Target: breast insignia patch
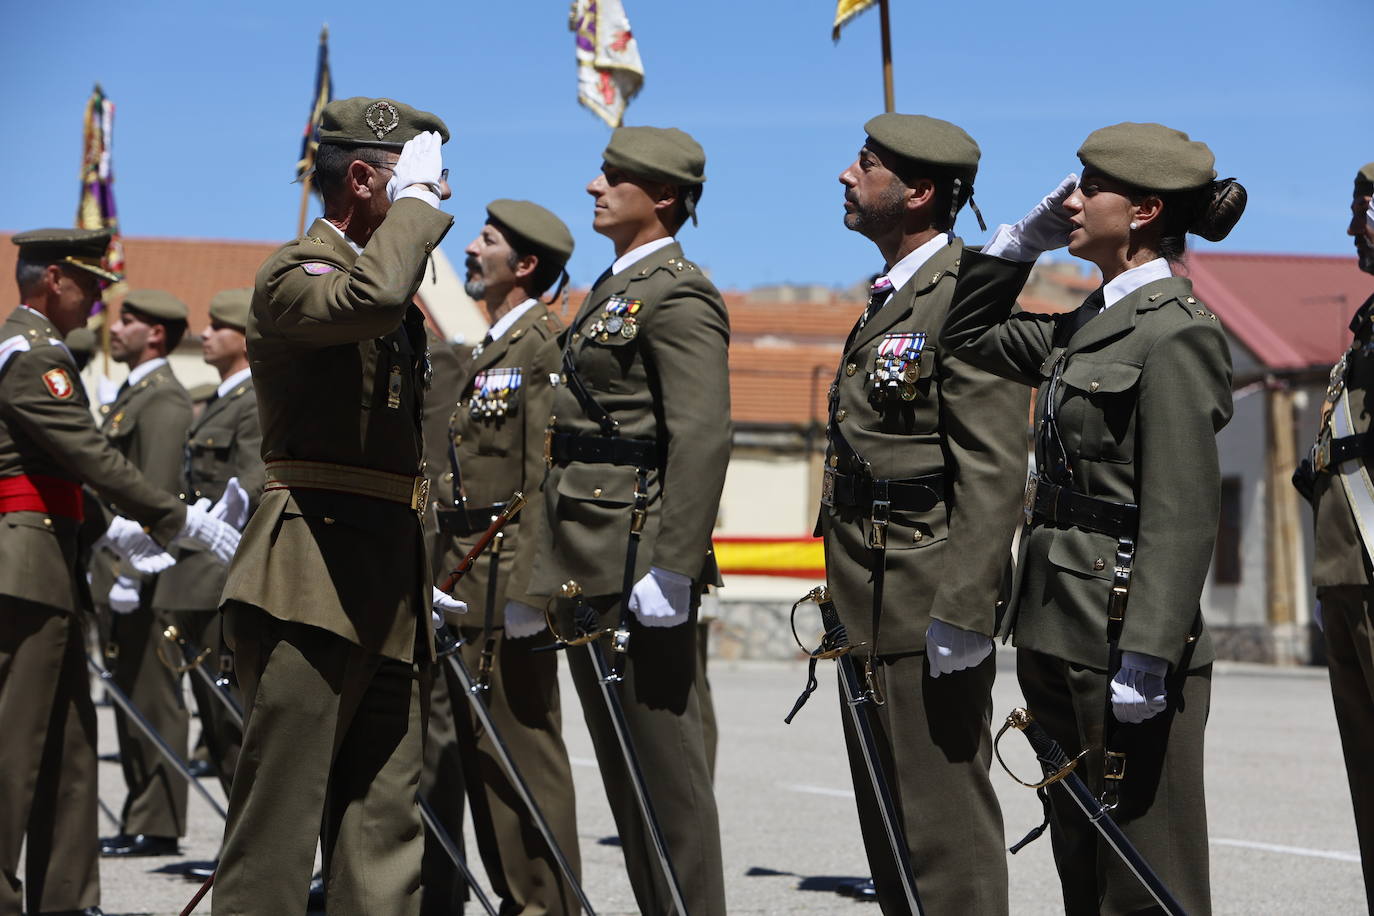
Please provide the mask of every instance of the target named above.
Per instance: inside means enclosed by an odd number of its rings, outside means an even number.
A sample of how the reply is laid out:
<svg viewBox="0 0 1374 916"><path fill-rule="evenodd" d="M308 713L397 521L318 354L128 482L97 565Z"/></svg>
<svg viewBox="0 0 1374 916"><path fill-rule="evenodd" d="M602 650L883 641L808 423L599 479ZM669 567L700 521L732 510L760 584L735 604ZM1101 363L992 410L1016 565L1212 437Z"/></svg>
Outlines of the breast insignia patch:
<svg viewBox="0 0 1374 916"><path fill-rule="evenodd" d="M337 269L331 265L319 262L309 262L302 265L303 270L308 274L314 276L319 276L332 272Z"/></svg>
<svg viewBox="0 0 1374 916"><path fill-rule="evenodd" d="M71 399L74 395L75 389L73 382L65 369L58 367L49 370L43 374L42 379L50 395L56 399L63 400Z"/></svg>

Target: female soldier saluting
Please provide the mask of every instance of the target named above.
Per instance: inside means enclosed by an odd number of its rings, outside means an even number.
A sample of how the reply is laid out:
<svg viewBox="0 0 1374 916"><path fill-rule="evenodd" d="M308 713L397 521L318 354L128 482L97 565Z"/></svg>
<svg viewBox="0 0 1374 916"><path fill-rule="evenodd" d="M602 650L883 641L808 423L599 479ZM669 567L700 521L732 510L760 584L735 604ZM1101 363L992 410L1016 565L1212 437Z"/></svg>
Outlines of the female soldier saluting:
<svg viewBox="0 0 1374 916"><path fill-rule="evenodd" d="M1119 802L1113 816L1191 914L1211 912L1202 749L1214 652L1200 613L1200 596L1216 536L1219 507L1219 471L1215 435L1233 415L1228 347L1215 317L1194 297L1190 281L1171 272L1183 256L1187 231L1216 242L1227 235L1244 209L1246 191L1232 178L1217 182L1209 147L1159 124L1122 123L1093 132L1077 152L1085 168L1081 183L1071 176L1015 226L1001 226L982 254L969 251L941 341L965 361L1039 390L1036 405L1036 468L1027 490L1027 520L1018 603L1004 624L1018 647L1018 677L1032 715L1069 751L1091 749L1081 773L1092 788ZM1061 792L1050 794L1052 837L1067 913L1139 913L1155 911L1149 895ZM1015 299L1037 255L1066 244L1071 254L1096 264L1105 282L1074 312L1057 316L1013 312Z"/></svg>

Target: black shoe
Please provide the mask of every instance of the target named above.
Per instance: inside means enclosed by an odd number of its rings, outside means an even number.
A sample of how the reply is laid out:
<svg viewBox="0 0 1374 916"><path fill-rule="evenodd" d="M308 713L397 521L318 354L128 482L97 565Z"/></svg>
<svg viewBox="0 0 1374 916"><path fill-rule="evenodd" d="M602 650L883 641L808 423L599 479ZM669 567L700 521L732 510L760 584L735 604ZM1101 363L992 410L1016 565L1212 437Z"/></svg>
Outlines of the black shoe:
<svg viewBox="0 0 1374 916"><path fill-rule="evenodd" d="M840 895L849 897L862 902L876 902L878 898L874 881L870 879L854 879L841 881L836 884L836 892Z"/></svg>
<svg viewBox="0 0 1374 916"><path fill-rule="evenodd" d="M141 834L134 835L121 834L113 838L101 839L101 857L137 857L170 856L179 854L177 837L160 837Z"/></svg>
<svg viewBox="0 0 1374 916"><path fill-rule="evenodd" d="M188 763L188 769L192 775L198 779L206 777L212 774L212 767L208 760L200 759L194 759Z"/></svg>
<svg viewBox="0 0 1374 916"><path fill-rule="evenodd" d="M325 908L325 886L323 876L318 873L312 876L309 886L307 906L307 912L323 912Z"/></svg>

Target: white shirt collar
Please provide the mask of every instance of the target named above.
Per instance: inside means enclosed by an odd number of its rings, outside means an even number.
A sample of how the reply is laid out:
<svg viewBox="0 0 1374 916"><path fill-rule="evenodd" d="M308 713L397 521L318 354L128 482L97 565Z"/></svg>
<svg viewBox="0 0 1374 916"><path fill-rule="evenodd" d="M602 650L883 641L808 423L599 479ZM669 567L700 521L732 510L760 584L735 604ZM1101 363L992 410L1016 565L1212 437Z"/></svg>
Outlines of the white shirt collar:
<svg viewBox="0 0 1374 916"><path fill-rule="evenodd" d="M649 242L632 249L616 259L611 268L612 275L620 273L652 253L670 245L676 241L674 237L670 236Z"/></svg>
<svg viewBox="0 0 1374 916"><path fill-rule="evenodd" d="M1102 310L1106 309L1148 283L1172 276L1172 272L1167 260L1162 257L1151 261L1121 273L1103 287L1104 304Z"/></svg>
<svg viewBox="0 0 1374 916"><path fill-rule="evenodd" d="M905 256L887 270L886 275L892 284L894 293L903 287L935 253L950 244L952 236L948 233L940 233Z"/></svg>
<svg viewBox="0 0 1374 916"><path fill-rule="evenodd" d="M361 255L363 252L363 248L357 245L332 223L326 219L322 221L338 234L356 254Z"/></svg>
<svg viewBox="0 0 1374 916"><path fill-rule="evenodd" d="M242 382L248 379L251 375L251 367L246 367L232 374L221 382L217 389L217 396L222 398Z"/></svg>
<svg viewBox="0 0 1374 916"><path fill-rule="evenodd" d="M26 310L42 319L46 323L51 324L50 319L45 315L37 311L26 305L21 303L18 308Z"/></svg>
<svg viewBox="0 0 1374 916"><path fill-rule="evenodd" d="M499 318L490 328L487 332L493 341L499 339L526 313L537 304L537 299L529 298L523 302L513 307Z"/></svg>
<svg viewBox="0 0 1374 916"><path fill-rule="evenodd" d="M154 371L167 363L167 358L155 358L141 364L130 371L126 382L129 386L133 386Z"/></svg>

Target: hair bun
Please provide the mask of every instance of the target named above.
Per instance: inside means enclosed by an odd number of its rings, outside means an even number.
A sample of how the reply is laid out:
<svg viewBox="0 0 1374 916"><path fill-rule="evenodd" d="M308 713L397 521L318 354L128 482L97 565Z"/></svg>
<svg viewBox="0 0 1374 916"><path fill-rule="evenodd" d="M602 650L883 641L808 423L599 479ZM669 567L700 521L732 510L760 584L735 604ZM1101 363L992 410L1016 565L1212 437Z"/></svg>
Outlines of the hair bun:
<svg viewBox="0 0 1374 916"><path fill-rule="evenodd" d="M1233 177L1212 182L1205 196L1205 202L1190 227L1189 231L1211 242L1218 242L1225 239L1238 222L1244 212L1248 197L1245 188Z"/></svg>

